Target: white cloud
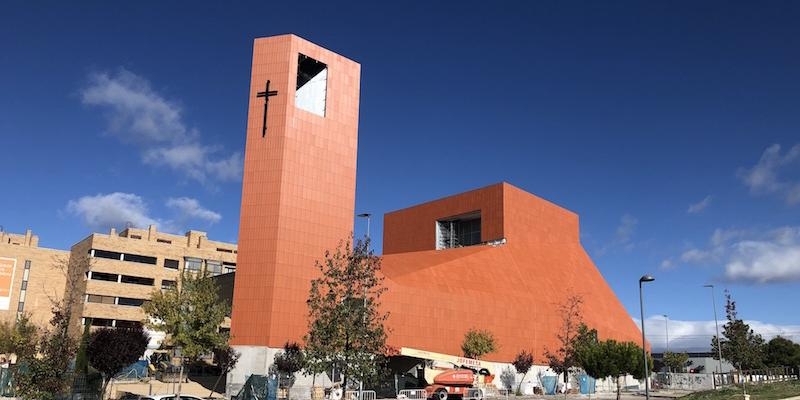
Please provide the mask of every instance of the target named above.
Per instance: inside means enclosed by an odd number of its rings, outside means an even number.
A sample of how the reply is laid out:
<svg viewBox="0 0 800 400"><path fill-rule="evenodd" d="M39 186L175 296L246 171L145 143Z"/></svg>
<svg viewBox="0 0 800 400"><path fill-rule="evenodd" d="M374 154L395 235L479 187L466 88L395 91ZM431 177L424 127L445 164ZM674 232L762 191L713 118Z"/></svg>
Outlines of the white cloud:
<svg viewBox="0 0 800 400"><path fill-rule="evenodd" d="M220 221L222 217L219 213L210 210L202 207L196 199L185 197L178 198L169 198L166 203L167 206L176 210L183 216L190 218L203 220L212 223L216 223Z"/></svg>
<svg viewBox="0 0 800 400"><path fill-rule="evenodd" d="M617 248L621 248L627 251L632 250L635 246L632 239L639 221L630 214L624 214L620 220L620 224L616 227L614 238L599 249L596 255L601 256L605 254L610 250Z"/></svg>
<svg viewBox="0 0 800 400"><path fill-rule="evenodd" d="M705 352L710 350L712 337L716 335L715 320L694 321L676 320L669 318L667 326L664 316L659 315L645 318L645 330L647 338L655 352L665 351L666 345L667 328L668 328L670 351ZM800 343L800 325L778 325L752 320L746 320L753 330L767 340L779 335ZM722 314L719 321L719 327L721 335L723 326L727 322ZM639 318L633 318L636 325L640 326ZM713 313L712 306L708 304L709 314Z"/></svg>
<svg viewBox="0 0 800 400"><path fill-rule="evenodd" d="M718 264L724 266L722 278L726 280L750 283L772 283L792 281L800 281L800 227L784 227L764 232L760 232L740 230L715 230L709 240L709 246L703 249L695 248L685 251L680 257L683 262L693 264Z"/></svg>
<svg viewBox="0 0 800 400"><path fill-rule="evenodd" d="M141 197L134 194L116 192L108 194L100 194L93 196L85 196L78 199L69 201L66 208L68 212L81 218L84 224L95 231L103 231L113 228L122 228L129 224L135 227L146 227L152 224L159 225L159 221L149 216L148 207Z"/></svg>
<svg viewBox="0 0 800 400"><path fill-rule="evenodd" d="M202 144L197 130L188 128L182 116L182 109L176 102L168 100L154 90L147 80L127 70L121 69L115 74L99 73L90 75L88 85L81 91L83 104L102 107L109 111L109 133L125 142L133 142L141 148L143 163L156 166L166 166L190 178L202 183L207 183L211 180L224 181L235 181L241 179L242 169L242 158L240 152L222 156L219 148Z"/></svg>
<svg viewBox="0 0 800 400"><path fill-rule="evenodd" d="M739 242L734 245L729 259L725 267L725 278L734 281L744 281L758 283L766 283L796 281L800 281L800 228L785 228L771 232L771 236L761 240L747 240Z"/></svg>
<svg viewBox="0 0 800 400"><path fill-rule="evenodd" d="M665 270L666 270L670 269L674 267L674 262L671 260L673 259L663 259L660 265L660 269Z"/></svg>
<svg viewBox="0 0 800 400"><path fill-rule="evenodd" d="M638 220L634 217L628 214L622 216L619 226L616 231L617 239L620 243L629 243L638 223Z"/></svg>
<svg viewBox="0 0 800 400"><path fill-rule="evenodd" d="M738 176L753 194L773 194L784 198L787 203L791 205L800 203L800 181L794 181L790 178L782 178L780 174L800 160L800 144L796 144L784 154L781 154L781 145L773 144L766 149L756 165L750 168L743 168L738 171Z"/></svg>
<svg viewBox="0 0 800 400"><path fill-rule="evenodd" d="M687 212L691 214L699 213L700 212L704 210L711 204L712 200L712 196L708 194L704 199L697 203L691 204L688 208Z"/></svg>
<svg viewBox="0 0 800 400"><path fill-rule="evenodd" d="M160 218L152 216L146 201L137 194L116 192L107 194L99 194L92 196L84 196L68 202L65 210L70 214L80 218L85 225L94 231L103 232L107 231L111 228L122 229L128 226L139 228L145 228L150 225L156 225L161 231L176 233L183 231L201 221L206 224L219 222L222 218L221 214L205 208L195 199L184 197L168 199L165 204L169 209L174 210L175 214L170 218Z"/></svg>

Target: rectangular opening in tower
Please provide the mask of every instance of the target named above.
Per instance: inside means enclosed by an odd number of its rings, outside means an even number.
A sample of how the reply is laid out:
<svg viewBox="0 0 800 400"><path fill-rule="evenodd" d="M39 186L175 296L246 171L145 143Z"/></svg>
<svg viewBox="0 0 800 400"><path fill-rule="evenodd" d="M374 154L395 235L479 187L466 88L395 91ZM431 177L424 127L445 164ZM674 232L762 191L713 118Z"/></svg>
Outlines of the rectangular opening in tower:
<svg viewBox="0 0 800 400"><path fill-rule="evenodd" d="M436 248L441 249L469 246L481 244L481 219L480 210L470 213L438 220L436 224L436 235L437 239Z"/></svg>
<svg viewBox="0 0 800 400"><path fill-rule="evenodd" d="M297 78L295 100L296 107L323 117L325 116L326 106L327 79L328 71L327 65L303 54L299 54L298 59Z"/></svg>

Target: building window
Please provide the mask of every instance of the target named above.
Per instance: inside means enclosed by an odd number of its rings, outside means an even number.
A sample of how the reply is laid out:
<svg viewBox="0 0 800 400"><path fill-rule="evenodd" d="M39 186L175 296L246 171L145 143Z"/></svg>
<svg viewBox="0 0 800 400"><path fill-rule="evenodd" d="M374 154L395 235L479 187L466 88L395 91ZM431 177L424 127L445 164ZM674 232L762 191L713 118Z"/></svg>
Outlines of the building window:
<svg viewBox="0 0 800 400"><path fill-rule="evenodd" d="M134 276L122 275L121 280L122 283L134 284L138 285L153 286L154 284L154 279L152 278L138 277Z"/></svg>
<svg viewBox="0 0 800 400"><path fill-rule="evenodd" d="M231 253L233 253L233 250L231 249L219 248L215 249L220 252Z"/></svg>
<svg viewBox="0 0 800 400"><path fill-rule="evenodd" d="M141 322L139 321L117 320L116 319L115 327L118 328L137 328L137 327L141 326ZM180 397L183 398L183 396Z"/></svg>
<svg viewBox="0 0 800 400"><path fill-rule="evenodd" d="M197 272L199 273L202 269L202 260L197 258L186 257L185 260L185 270L192 272Z"/></svg>
<svg viewBox="0 0 800 400"><path fill-rule="evenodd" d="M326 64L305 55L299 53L298 60L295 100L295 107L315 114L324 117L326 109L326 98L328 69Z"/></svg>
<svg viewBox="0 0 800 400"><path fill-rule="evenodd" d="M228 273L235 272L236 270L236 263L228 262L223 262L223 271L224 273Z"/></svg>
<svg viewBox="0 0 800 400"><path fill-rule="evenodd" d="M142 239L142 236L138 235L130 235L129 238L134 239Z"/></svg>
<svg viewBox="0 0 800 400"><path fill-rule="evenodd" d="M86 302L88 303L92 303L111 304L111 305L115 304L115 297L113 296L106 296L100 295L88 294L87 297Z"/></svg>
<svg viewBox="0 0 800 400"><path fill-rule="evenodd" d="M164 267L167 268L174 269L178 269L179 267L179 261L177 260L169 259L165 259L164 262Z"/></svg>
<svg viewBox="0 0 800 400"><path fill-rule="evenodd" d="M96 327L109 327L113 326L113 320L111 319L99 318L92 318L91 321L91 326Z"/></svg>
<svg viewBox="0 0 800 400"><path fill-rule="evenodd" d="M100 258L119 260L121 260L121 253L117 252L102 250L97 249L93 249L92 252L93 257Z"/></svg>
<svg viewBox="0 0 800 400"><path fill-rule="evenodd" d="M119 297L117 301L117 304L123 306L134 306L138 307L143 305L145 301L144 299L129 298L123 297Z"/></svg>
<svg viewBox="0 0 800 400"><path fill-rule="evenodd" d="M481 222L480 211L468 214L437 221L436 226L436 234L437 238L436 249L442 249L476 245L481 243Z"/></svg>
<svg viewBox="0 0 800 400"><path fill-rule="evenodd" d="M91 278L89 279L96 280L104 281L117 282L118 280L118 275L116 274L97 272L92 271L91 274Z"/></svg>
<svg viewBox="0 0 800 400"><path fill-rule="evenodd" d="M172 244L172 241L170 240L165 239L157 238L157 240L155 240L159 243L170 244Z"/></svg>
<svg viewBox="0 0 800 400"><path fill-rule="evenodd" d="M129 254L125 253L127 254L123 254L123 260L126 261L147 264L156 265L157 261L156 257L153 257L133 254Z"/></svg>
<svg viewBox="0 0 800 400"><path fill-rule="evenodd" d="M222 272L222 264L218 261L213 261L210 260L206 261L206 271L208 275L213 276L220 275Z"/></svg>
<svg viewBox="0 0 800 400"><path fill-rule="evenodd" d="M165 289L164 290L168 289L172 289L176 287L176 281L172 280L162 280L161 283L161 289Z"/></svg>

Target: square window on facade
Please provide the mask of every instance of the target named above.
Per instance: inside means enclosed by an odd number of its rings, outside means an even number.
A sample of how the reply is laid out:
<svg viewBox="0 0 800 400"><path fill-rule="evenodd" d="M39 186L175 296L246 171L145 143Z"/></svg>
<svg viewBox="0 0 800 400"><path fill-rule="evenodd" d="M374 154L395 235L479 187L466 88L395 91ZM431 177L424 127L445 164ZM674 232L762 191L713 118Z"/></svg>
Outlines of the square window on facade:
<svg viewBox="0 0 800 400"><path fill-rule="evenodd" d="M481 243L481 220L480 211L468 214L449 218L437 221L436 226L436 235L437 239L436 246L437 249L443 249L460 247L476 245Z"/></svg>
<svg viewBox="0 0 800 400"><path fill-rule="evenodd" d="M295 105L298 108L315 114L324 117L326 110L327 81L328 71L327 65L303 54L298 54L298 60Z"/></svg>

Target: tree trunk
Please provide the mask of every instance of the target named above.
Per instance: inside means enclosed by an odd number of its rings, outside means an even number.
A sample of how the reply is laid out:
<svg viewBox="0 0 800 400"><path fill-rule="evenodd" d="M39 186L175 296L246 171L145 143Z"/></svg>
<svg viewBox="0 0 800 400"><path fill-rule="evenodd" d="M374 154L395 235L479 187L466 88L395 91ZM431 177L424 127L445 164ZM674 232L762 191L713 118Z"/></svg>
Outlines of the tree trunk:
<svg viewBox="0 0 800 400"><path fill-rule="evenodd" d="M209 397L212 397L222 377L223 373L221 373L218 377L213 386L210 392Z"/></svg>
<svg viewBox="0 0 800 400"><path fill-rule="evenodd" d="M521 385L524 381L525 376L526 378L527 370L523 375L523 376L520 381L517 388L517 393L521 393Z"/></svg>
<svg viewBox="0 0 800 400"><path fill-rule="evenodd" d="M616 400L620 400L621 394L620 382L620 378L618 375L616 378L616 389L617 387L616 394Z"/></svg>
<svg viewBox="0 0 800 400"><path fill-rule="evenodd" d="M107 386L109 382L105 375L102 375L102 380L100 397L101 399L105 399L106 398L106 394Z"/></svg>

